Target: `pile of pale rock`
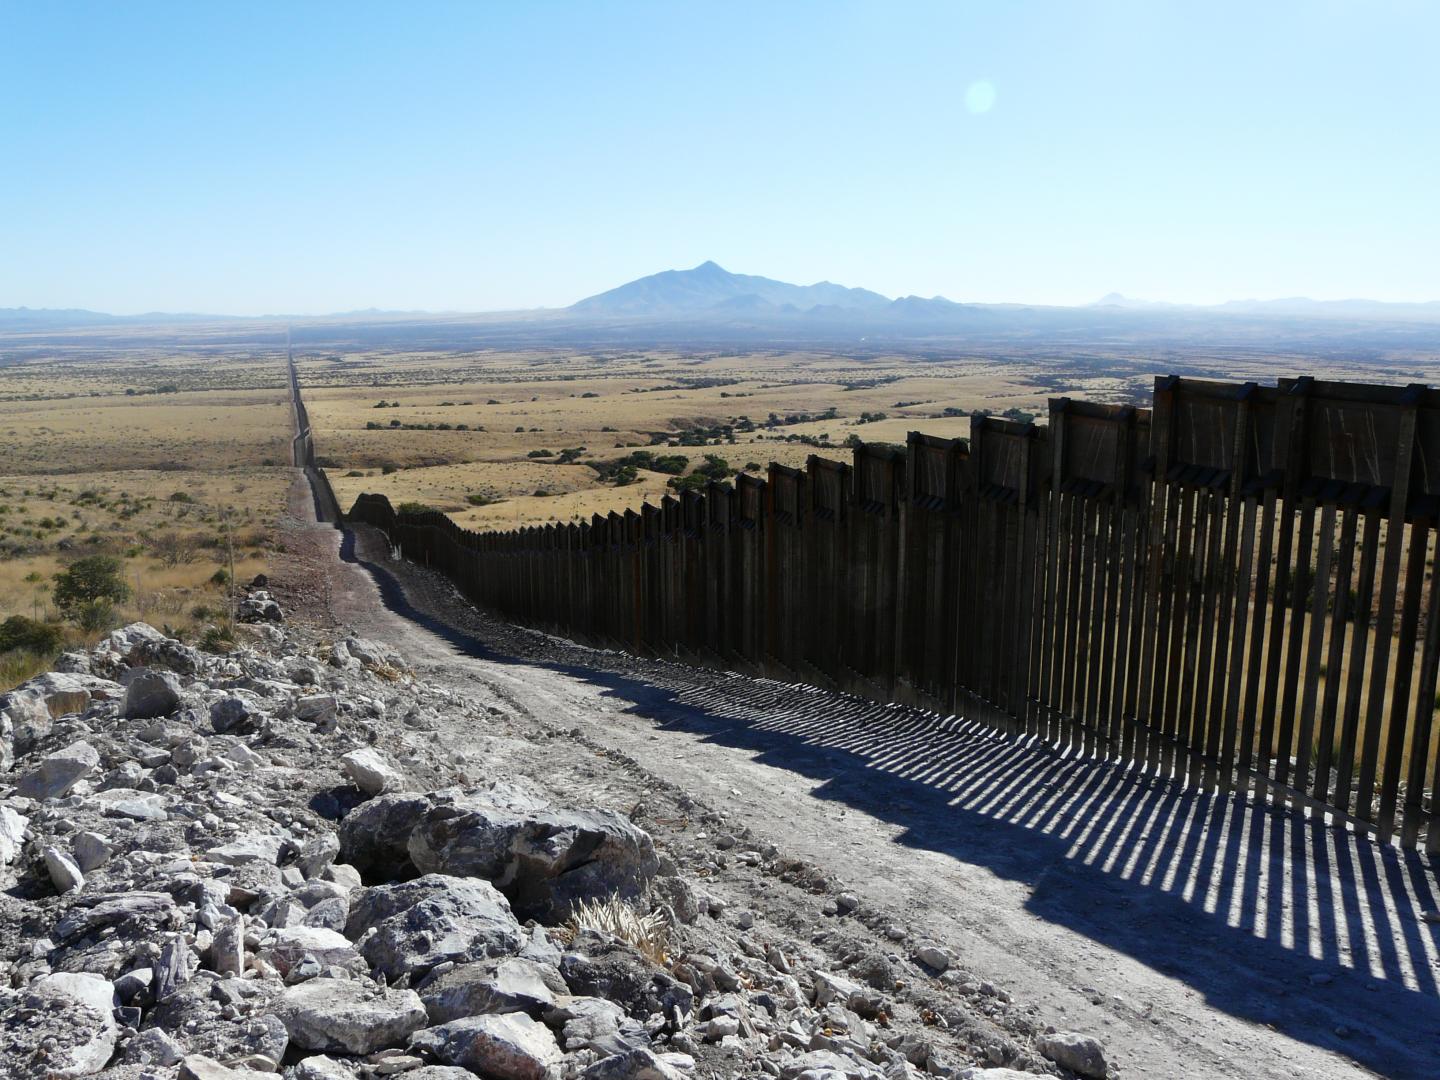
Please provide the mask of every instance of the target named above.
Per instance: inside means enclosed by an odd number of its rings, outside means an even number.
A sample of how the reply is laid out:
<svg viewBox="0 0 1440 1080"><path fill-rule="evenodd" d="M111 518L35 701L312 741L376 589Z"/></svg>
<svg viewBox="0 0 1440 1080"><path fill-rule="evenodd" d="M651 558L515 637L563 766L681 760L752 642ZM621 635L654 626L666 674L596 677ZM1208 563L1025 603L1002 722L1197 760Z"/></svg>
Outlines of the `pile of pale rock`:
<svg viewBox="0 0 1440 1080"><path fill-rule="evenodd" d="M382 645L353 637L310 652L273 623L255 628L254 643L223 657L194 650L140 623L115 632L91 652L66 654L53 671L0 698L0 1073L21 1080L90 1076L132 1080L346 1080L393 1075L408 1080L664 1080L697 1075L749 1075L814 1080L1022 1074L947 1064L926 1038L888 1029L885 991L837 973L798 969L783 950L742 936L723 949L701 935L660 963L612 936L567 926L579 903L603 899L666 912L679 937L706 909L705 899L625 816L555 806L524 785L503 780L449 787L437 764L392 750L463 703L404 674L404 660ZM724 1050L733 1064L716 1072L706 1055Z"/></svg>
<svg viewBox="0 0 1440 1080"><path fill-rule="evenodd" d="M263 574L255 578L247 588L245 598L240 601L236 610L236 618L243 623L280 623L284 621L284 612L279 604L265 587L269 583Z"/></svg>

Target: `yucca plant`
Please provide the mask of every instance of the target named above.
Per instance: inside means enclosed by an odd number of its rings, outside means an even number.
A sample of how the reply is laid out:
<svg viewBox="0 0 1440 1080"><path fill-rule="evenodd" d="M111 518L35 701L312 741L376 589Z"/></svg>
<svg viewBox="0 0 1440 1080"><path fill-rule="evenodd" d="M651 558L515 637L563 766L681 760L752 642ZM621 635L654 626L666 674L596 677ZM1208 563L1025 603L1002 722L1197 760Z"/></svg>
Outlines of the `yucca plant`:
<svg viewBox="0 0 1440 1080"><path fill-rule="evenodd" d="M630 944L650 960L662 966L667 963L666 950L668 945L669 927L663 915L657 911L643 914L616 898L612 897L607 899L577 903L567 925L572 934L586 929L603 933Z"/></svg>

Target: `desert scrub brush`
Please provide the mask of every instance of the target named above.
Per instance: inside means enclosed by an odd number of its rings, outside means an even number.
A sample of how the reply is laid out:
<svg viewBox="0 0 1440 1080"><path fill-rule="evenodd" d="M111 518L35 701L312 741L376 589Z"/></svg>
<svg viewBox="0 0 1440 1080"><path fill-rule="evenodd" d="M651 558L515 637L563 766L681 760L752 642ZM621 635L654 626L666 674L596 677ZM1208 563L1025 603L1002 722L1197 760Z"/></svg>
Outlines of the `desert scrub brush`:
<svg viewBox="0 0 1440 1080"><path fill-rule="evenodd" d="M592 901L582 901L575 905L567 926L572 936L582 930L591 930L601 932L630 944L652 961L662 966L667 963L666 950L668 944L669 926L663 914L657 911L643 914L614 897Z"/></svg>

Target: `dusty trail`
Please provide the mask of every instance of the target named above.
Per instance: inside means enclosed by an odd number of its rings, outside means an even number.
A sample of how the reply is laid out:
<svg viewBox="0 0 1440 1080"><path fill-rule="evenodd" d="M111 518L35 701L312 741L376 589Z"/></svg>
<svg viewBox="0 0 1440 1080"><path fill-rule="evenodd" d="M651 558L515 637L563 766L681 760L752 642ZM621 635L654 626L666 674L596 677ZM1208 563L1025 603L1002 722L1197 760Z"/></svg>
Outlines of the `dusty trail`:
<svg viewBox="0 0 1440 1080"><path fill-rule="evenodd" d="M1233 801L1183 794L929 714L871 705L833 694L584 648L500 623L476 612L436 576L390 559L382 536L364 527L345 534L315 523L309 488L298 474L277 586L312 621L344 626L395 645L431 680L502 701L521 716L569 728L748 823L755 834L826 869L860 897L959 950L963 966L1035 1007L1040 1022L1099 1037L1120 1075L1246 1077L1435 1076L1440 1039L1437 927L1420 916L1440 906L1430 864L1284 814L1253 810ZM644 776L601 758L594 782L612 791L629 785L644 798ZM787 916L823 923L818 904ZM794 903L780 895L764 895L755 905Z"/></svg>

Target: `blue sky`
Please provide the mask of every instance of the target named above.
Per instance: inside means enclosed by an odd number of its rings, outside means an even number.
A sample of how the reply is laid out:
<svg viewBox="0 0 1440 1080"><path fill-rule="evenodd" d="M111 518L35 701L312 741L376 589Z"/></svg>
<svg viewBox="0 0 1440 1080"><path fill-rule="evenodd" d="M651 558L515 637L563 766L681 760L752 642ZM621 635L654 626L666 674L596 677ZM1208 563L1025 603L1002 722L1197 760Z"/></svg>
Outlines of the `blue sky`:
<svg viewBox="0 0 1440 1080"><path fill-rule="evenodd" d="M1290 295L1440 300L1440 2L1389 0L908 3L701 2L645 3L0 3L0 305L240 313L337 311L365 307L477 310L560 305L643 274L713 259L736 271L975 301L1085 303L1107 292L1191 302Z"/></svg>

